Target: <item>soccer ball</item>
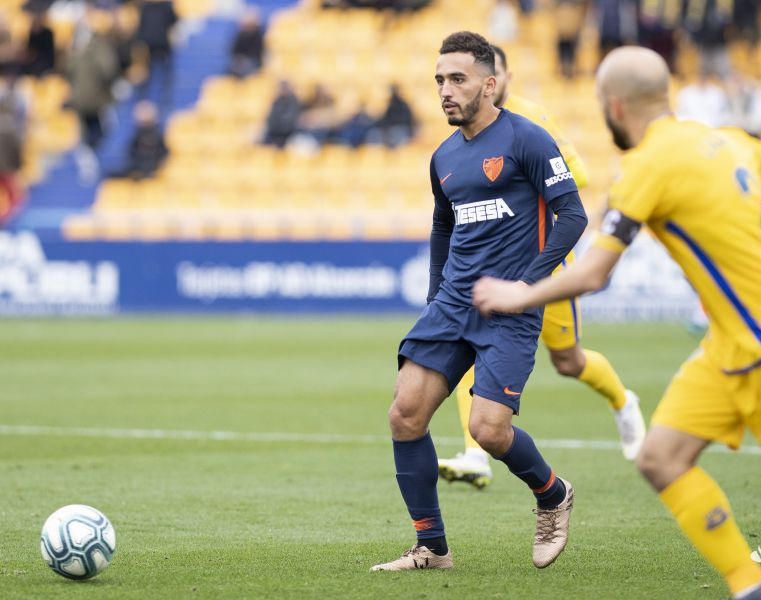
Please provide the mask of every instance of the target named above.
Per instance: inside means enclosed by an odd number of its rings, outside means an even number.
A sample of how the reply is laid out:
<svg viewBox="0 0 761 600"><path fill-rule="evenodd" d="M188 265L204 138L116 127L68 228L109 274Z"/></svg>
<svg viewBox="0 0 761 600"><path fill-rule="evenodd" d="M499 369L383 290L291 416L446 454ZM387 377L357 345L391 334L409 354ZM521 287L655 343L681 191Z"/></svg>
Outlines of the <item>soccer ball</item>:
<svg viewBox="0 0 761 600"><path fill-rule="evenodd" d="M116 549L115 529L105 515L96 509L89 506L75 504L62 507L49 516L42 528L40 549L43 559L55 572L67 578L79 580L93 577L109 566Z"/></svg>

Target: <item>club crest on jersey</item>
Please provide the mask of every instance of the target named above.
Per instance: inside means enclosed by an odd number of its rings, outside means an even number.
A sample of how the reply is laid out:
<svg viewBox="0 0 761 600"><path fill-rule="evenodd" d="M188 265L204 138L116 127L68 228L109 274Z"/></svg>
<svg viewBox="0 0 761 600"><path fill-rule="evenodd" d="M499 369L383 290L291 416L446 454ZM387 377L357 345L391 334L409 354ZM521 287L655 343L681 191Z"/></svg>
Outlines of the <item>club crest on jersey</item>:
<svg viewBox="0 0 761 600"><path fill-rule="evenodd" d="M493 183L499 176L502 171L504 164L504 157L502 156L497 157L487 158L483 160L483 170L487 178Z"/></svg>

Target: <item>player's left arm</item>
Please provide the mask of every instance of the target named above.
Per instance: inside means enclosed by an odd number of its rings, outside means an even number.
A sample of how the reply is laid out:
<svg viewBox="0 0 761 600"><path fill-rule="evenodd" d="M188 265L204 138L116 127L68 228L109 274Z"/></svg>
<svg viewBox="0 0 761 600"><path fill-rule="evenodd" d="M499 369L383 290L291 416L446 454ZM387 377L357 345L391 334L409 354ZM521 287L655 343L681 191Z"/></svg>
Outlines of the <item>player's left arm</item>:
<svg viewBox="0 0 761 600"><path fill-rule="evenodd" d="M570 192L555 199L551 207L557 218L546 240L545 247L528 266L521 277L522 281L531 284L551 274L571 251L583 233L588 223L587 217L579 196L577 192Z"/></svg>
<svg viewBox="0 0 761 600"><path fill-rule="evenodd" d="M521 133L520 160L524 173L557 218L545 240L543 249L530 263L520 278L524 282L531 284L549 275L563 260L573 248L586 228L588 220L579 196L577 187L571 173L554 140L547 131L540 127L523 123L524 129Z"/></svg>
<svg viewBox="0 0 761 600"><path fill-rule="evenodd" d="M481 313L487 316L493 312L508 313L520 313L527 309L539 307L549 303L578 296L598 290L604 286L623 252L633 241L642 227L642 223L626 215L617 209L610 209L606 214L600 229L591 247L586 253L567 268L551 277L547 277L532 286L522 281L513 282L490 278L482 278L475 285L473 291L473 303Z"/></svg>

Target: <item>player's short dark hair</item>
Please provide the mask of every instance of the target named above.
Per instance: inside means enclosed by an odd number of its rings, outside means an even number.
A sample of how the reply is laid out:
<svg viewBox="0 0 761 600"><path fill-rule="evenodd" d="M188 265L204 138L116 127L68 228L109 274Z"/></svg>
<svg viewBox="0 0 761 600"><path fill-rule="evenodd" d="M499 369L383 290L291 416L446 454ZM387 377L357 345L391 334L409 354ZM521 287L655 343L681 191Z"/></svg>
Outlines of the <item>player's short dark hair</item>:
<svg viewBox="0 0 761 600"><path fill-rule="evenodd" d="M500 47L493 44L491 44L491 47L495 54L495 60L497 55L498 56L499 56L503 64L506 68L507 64L507 59L505 51Z"/></svg>
<svg viewBox="0 0 761 600"><path fill-rule="evenodd" d="M461 53L471 54L474 58L475 62L486 66L491 74L495 74L495 53L493 48L484 37L476 33L465 31L461 31L452 34L445 38L438 54Z"/></svg>

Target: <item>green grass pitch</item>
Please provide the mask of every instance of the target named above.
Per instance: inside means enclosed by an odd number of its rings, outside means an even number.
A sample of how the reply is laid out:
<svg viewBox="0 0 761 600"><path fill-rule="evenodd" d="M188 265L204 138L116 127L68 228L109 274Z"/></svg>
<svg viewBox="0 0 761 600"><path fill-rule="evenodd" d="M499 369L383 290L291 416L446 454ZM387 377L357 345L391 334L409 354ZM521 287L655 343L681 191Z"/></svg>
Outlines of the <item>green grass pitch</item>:
<svg viewBox="0 0 761 600"><path fill-rule="evenodd" d="M414 318L377 319L251 318L0 321L0 598L489 598L670 599L712 599L729 597L722 582L685 541L652 492L615 448L564 449L548 443L544 455L577 488L569 545L555 565L541 572L531 565L532 498L526 487L496 463L494 484L482 493L463 485L439 483L439 495L456 566L451 572L368 573L371 564L395 557L413 542L413 529L396 486L386 420L395 375L397 343ZM672 373L698 343L681 325L588 325L583 344L606 353L629 386L638 391L649 416ZM542 348L517 422L540 440L616 440L615 426L604 401L579 383L555 375ZM118 551L111 567L92 581L74 583L56 575L44 565L38 549L40 527L49 513L66 503L88 503L107 513L116 528ZM754 547L761 542L761 507L758 500L759 455L710 452L701 463L721 482L732 501L740 526ZM460 450L456 402L449 400L431 424L440 457Z"/></svg>

